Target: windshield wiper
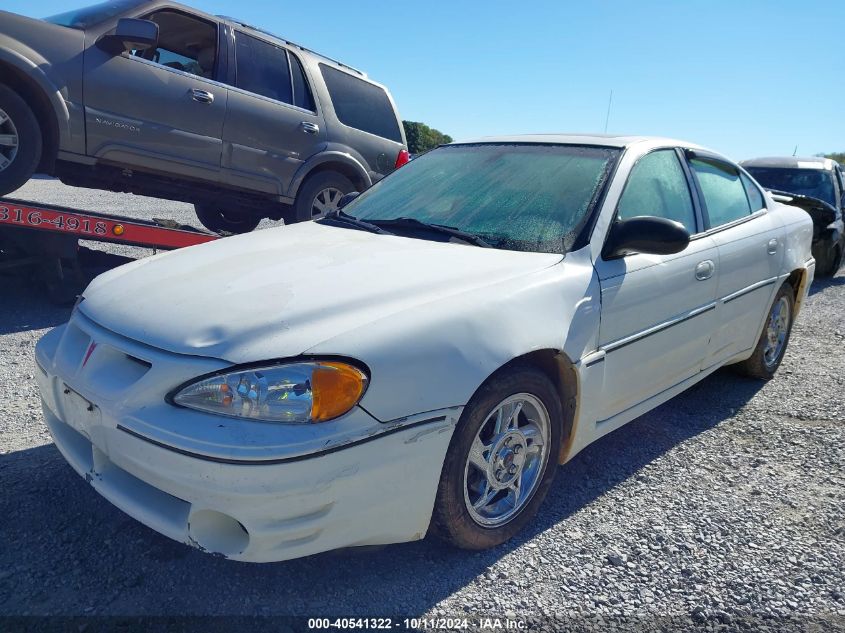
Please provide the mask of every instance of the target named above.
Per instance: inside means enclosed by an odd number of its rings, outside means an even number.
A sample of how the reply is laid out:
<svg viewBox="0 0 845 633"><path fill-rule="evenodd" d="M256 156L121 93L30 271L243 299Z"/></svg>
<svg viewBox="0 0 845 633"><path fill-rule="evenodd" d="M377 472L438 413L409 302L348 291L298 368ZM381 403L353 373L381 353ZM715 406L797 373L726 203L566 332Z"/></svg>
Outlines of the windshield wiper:
<svg viewBox="0 0 845 633"><path fill-rule="evenodd" d="M408 227L425 229L459 239L473 245L485 248L492 248L492 246L482 238L478 236L450 226L422 221L414 218L406 217L401 217L389 220L371 220L372 224L379 226L396 227Z"/></svg>
<svg viewBox="0 0 845 633"><path fill-rule="evenodd" d="M387 235L392 235L394 234L374 224L357 218L338 209L327 213L323 218L325 220L335 221L368 231L368 232Z"/></svg>

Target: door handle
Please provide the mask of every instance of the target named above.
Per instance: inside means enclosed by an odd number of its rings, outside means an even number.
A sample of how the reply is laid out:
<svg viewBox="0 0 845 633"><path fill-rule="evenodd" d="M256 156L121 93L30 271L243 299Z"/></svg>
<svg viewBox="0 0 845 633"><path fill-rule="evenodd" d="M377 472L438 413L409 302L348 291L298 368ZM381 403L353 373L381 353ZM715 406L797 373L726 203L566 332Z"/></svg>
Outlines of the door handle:
<svg viewBox="0 0 845 633"><path fill-rule="evenodd" d="M214 101L214 95L208 91L197 89L192 89L190 92L193 100L201 103L208 104L212 104Z"/></svg>
<svg viewBox="0 0 845 633"><path fill-rule="evenodd" d="M710 260L706 260L701 262L696 266L695 271L695 276L697 280L703 281L711 278L715 270L715 264Z"/></svg>
<svg viewBox="0 0 845 633"><path fill-rule="evenodd" d="M778 248L778 241L775 237L768 242L767 247L767 251L769 255L776 255Z"/></svg>
<svg viewBox="0 0 845 633"><path fill-rule="evenodd" d="M303 121L300 125L303 131L310 134L318 134L320 130L319 125L311 122Z"/></svg>

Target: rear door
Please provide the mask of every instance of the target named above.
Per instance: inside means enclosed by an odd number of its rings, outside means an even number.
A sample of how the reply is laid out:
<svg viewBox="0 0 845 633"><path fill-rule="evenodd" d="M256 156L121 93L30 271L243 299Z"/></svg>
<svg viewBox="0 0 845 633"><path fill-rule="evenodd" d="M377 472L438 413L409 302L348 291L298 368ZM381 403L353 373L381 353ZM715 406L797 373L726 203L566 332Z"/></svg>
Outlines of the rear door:
<svg viewBox="0 0 845 633"><path fill-rule="evenodd" d="M712 238L701 232L702 221L689 185L689 176L676 149L660 149L645 155L634 165L616 209L616 220L645 215L662 217L681 222L693 236L687 248L680 253L669 255L634 254L614 259L600 258L595 265L601 285L601 317L599 349L605 351L604 389L600 420L605 421L698 373L706 355L714 325L718 253Z"/></svg>
<svg viewBox="0 0 845 633"><path fill-rule="evenodd" d="M237 29L235 33L235 73L223 130L224 149L222 163L224 181L230 185L280 196L287 194L295 174L304 161L321 150L325 144L326 130L318 111L308 77L298 56L280 45Z"/></svg>
<svg viewBox="0 0 845 633"><path fill-rule="evenodd" d="M93 44L85 51L84 95L86 120L87 153L103 160L160 172L210 180L219 179L223 123L226 111L227 89L215 81L218 72L219 24L181 9L164 9L139 16L157 22L160 30L158 49L112 56Z"/></svg>
<svg viewBox="0 0 845 633"><path fill-rule="evenodd" d="M785 250L784 227L766 208L764 196L758 186L735 165L705 152L689 151L687 156L701 200L706 226L717 247L719 262L716 317L718 324L709 351L708 364L716 364L754 347L764 318L778 285L778 277Z"/></svg>

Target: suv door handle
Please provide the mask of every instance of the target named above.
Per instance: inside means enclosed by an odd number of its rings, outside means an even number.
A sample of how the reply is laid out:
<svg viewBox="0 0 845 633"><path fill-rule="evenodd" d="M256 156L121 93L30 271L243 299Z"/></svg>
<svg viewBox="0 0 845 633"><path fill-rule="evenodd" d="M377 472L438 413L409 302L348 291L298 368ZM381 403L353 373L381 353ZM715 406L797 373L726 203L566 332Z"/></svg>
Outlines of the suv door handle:
<svg viewBox="0 0 845 633"><path fill-rule="evenodd" d="M706 260L701 262L696 266L695 271L695 276L697 280L703 281L711 278L715 270L715 263L711 260Z"/></svg>
<svg viewBox="0 0 845 633"><path fill-rule="evenodd" d="M778 248L778 241L775 237L768 242L767 247L767 251L769 255L776 255Z"/></svg>
<svg viewBox="0 0 845 633"><path fill-rule="evenodd" d="M300 125L303 131L310 134L318 134L320 130L319 125L313 122L303 121Z"/></svg>
<svg viewBox="0 0 845 633"><path fill-rule="evenodd" d="M191 96L193 100L201 103L208 104L212 104L214 101L214 95L208 91L197 89L191 89Z"/></svg>

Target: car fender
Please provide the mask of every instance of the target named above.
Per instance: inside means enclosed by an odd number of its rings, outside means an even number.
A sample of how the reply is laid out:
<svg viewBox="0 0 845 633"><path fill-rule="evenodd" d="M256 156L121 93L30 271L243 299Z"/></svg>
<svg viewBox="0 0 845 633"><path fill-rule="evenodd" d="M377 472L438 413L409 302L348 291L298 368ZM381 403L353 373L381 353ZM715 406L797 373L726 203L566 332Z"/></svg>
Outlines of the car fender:
<svg viewBox="0 0 845 633"><path fill-rule="evenodd" d="M587 248L568 255L564 261L543 270L439 300L385 317L327 340L308 350L308 355L337 354L359 359L369 367L372 379L360 405L382 422L394 420L418 413L465 405L476 391L492 374L512 360L539 350L558 350L574 362L596 348L600 315L600 292Z"/></svg>
<svg viewBox="0 0 845 633"><path fill-rule="evenodd" d="M364 161L362 157L352 152L347 148L343 148L329 142L324 150L312 156L299 167L292 181L287 194L290 198L295 198L302 184L311 173L322 165L333 163L343 167L337 171L345 174L359 187L363 184L362 190L372 185L373 180L369 172L364 166Z"/></svg>
<svg viewBox="0 0 845 633"><path fill-rule="evenodd" d="M18 70L24 76L37 86L49 102L55 115L61 146L65 145L71 134L71 116L68 104L71 100L67 87L60 88L42 69L51 67L50 63L33 49L5 35L0 32L0 62L4 62Z"/></svg>

